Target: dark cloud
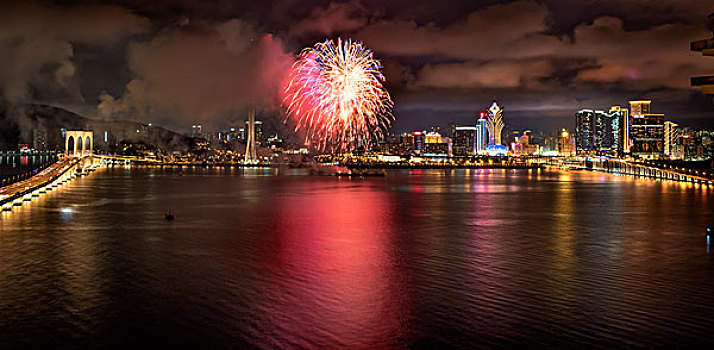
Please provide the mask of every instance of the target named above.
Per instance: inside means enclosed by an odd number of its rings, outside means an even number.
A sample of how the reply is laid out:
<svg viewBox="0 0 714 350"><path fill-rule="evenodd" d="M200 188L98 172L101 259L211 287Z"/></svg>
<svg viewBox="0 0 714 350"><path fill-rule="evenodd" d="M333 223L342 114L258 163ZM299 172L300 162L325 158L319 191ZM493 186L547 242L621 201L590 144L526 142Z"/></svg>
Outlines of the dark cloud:
<svg viewBox="0 0 714 350"><path fill-rule="evenodd" d="M40 94L49 91L46 95L61 96L68 95L76 99L82 99L77 85L76 68L74 60L74 44L88 44L107 47L115 44L124 37L145 32L149 29L150 23L148 19L135 15L118 6L105 6L89 5L62 7L42 5L31 1L0 4L0 63L0 88L5 99L12 103L22 102L32 98L31 93L34 89Z"/></svg>
<svg viewBox="0 0 714 350"><path fill-rule="evenodd" d="M253 26L240 20L232 19L225 22L169 27L150 40L133 42L128 49L129 66L135 77L127 84L125 93L119 98L105 94L100 95L99 113L104 116L119 115L132 115L147 119L169 117L189 123L206 121L229 117L250 104L277 108L279 101L279 90L287 70L292 62L292 57L284 52L280 41L272 35L256 31Z"/></svg>
<svg viewBox="0 0 714 350"><path fill-rule="evenodd" d="M317 34L329 36L337 32L349 32L363 28L368 22L368 14L366 9L357 0L347 2L331 2L325 7L316 7L309 16L290 26L289 33L294 36L302 36L306 34Z"/></svg>
<svg viewBox="0 0 714 350"><path fill-rule="evenodd" d="M277 107L280 82L294 55L316 41L342 36L364 41L383 62L387 84L396 103L396 128L407 130L422 124L445 124L451 120L466 122L496 95L507 108L507 119L531 122L572 120L572 112L581 107L606 108L609 104L626 104L629 98L656 98L654 107L683 119L711 114L711 105L703 104L703 95L688 86L689 76L712 73L712 61L688 50L688 42L711 36L704 27L705 16L714 9L710 0L556 0L480 1L458 0L443 2L413 0L285 1L168 1L148 0L92 1L43 3L0 5L0 85L5 99L13 101L37 100L124 118L162 120L173 126L235 118L248 103Z"/></svg>

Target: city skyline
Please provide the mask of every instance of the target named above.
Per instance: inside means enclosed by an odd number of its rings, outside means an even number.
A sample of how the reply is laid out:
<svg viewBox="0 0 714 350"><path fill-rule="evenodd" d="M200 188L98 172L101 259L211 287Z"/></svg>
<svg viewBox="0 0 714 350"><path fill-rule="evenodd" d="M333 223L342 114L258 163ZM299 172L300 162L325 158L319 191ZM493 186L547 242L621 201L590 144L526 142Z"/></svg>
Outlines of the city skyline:
<svg viewBox="0 0 714 350"><path fill-rule="evenodd" d="M338 349L711 348L714 343L714 120L714 1L705 0L268 0L0 0L0 348Z"/></svg>

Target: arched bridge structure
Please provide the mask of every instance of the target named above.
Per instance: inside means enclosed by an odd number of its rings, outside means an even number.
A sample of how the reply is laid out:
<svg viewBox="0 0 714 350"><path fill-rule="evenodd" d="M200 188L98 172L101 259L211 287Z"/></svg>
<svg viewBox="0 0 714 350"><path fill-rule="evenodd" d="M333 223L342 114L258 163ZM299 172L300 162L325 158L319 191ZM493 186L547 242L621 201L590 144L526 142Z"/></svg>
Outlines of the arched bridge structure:
<svg viewBox="0 0 714 350"><path fill-rule="evenodd" d="M66 131L65 142L65 156L71 156L80 157L93 154L93 131Z"/></svg>

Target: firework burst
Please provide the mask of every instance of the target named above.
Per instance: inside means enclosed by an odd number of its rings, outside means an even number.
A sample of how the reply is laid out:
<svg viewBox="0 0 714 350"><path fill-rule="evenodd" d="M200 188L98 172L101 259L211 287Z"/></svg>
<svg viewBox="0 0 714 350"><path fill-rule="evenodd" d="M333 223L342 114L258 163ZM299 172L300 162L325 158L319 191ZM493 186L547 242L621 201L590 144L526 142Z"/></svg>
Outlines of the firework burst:
<svg viewBox="0 0 714 350"><path fill-rule="evenodd" d="M326 40L302 51L292 68L283 92L283 103L287 110L288 118L293 120L296 126L296 131L304 132L308 141L319 150L350 151L361 145L367 148L376 140L382 139L393 118L391 111L393 103L382 83L386 80L381 72L382 67L379 61L373 57L373 53L360 42L338 39L336 43L332 40Z"/></svg>

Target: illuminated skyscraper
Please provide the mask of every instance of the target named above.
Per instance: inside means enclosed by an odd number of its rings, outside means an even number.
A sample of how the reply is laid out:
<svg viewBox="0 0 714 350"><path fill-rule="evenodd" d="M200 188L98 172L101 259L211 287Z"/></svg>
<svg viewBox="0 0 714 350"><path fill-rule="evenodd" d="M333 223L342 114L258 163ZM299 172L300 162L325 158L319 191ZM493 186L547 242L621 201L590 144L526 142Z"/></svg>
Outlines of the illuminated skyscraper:
<svg viewBox="0 0 714 350"><path fill-rule="evenodd" d="M630 114L634 116L635 115L640 115L649 114L651 109L651 101L647 100L641 100L637 101L630 101Z"/></svg>
<svg viewBox="0 0 714 350"><path fill-rule="evenodd" d="M630 131L631 119L629 115L628 110L619 106L612 106L609 111L610 115L617 114L620 121L620 147L619 151L621 155L630 153L631 140L630 137Z"/></svg>
<svg viewBox="0 0 714 350"><path fill-rule="evenodd" d="M576 112L576 128L575 135L577 152L580 154L587 154L591 153L600 154L622 154L625 148L623 138L628 133L623 130L623 126L627 121L627 111L622 109L618 106L612 106L609 112L586 109Z"/></svg>
<svg viewBox="0 0 714 350"><path fill-rule="evenodd" d="M426 136L424 131L415 131L411 134L413 135L413 140L414 144L413 149L416 153L419 153L424 150L424 148L426 141Z"/></svg>
<svg viewBox="0 0 714 350"><path fill-rule="evenodd" d="M492 105L489 107L488 112L489 113L486 124L487 126L489 137L489 145L496 145L501 144L501 137L502 131L504 127L503 116L503 110L496 101L493 101Z"/></svg>
<svg viewBox="0 0 714 350"><path fill-rule="evenodd" d="M477 127L473 126L459 126L455 128L452 150L455 156L466 156L475 154L475 150L477 134Z"/></svg>
<svg viewBox="0 0 714 350"><path fill-rule="evenodd" d="M678 124L670 121L664 121L664 154L669 157L673 157L674 153L674 147L679 143L680 133L678 129Z"/></svg>
<svg viewBox="0 0 714 350"><path fill-rule="evenodd" d="M574 155L576 151L573 138L567 130L563 129L562 130L557 138L557 147L558 155L563 156L569 156Z"/></svg>
<svg viewBox="0 0 714 350"><path fill-rule="evenodd" d="M630 150L632 154L648 158L655 158L664 155L664 114L652 114L650 107L651 101L630 101L631 111L630 137L632 144Z"/></svg>
<svg viewBox="0 0 714 350"><path fill-rule="evenodd" d="M477 129L476 146L476 152L479 154L483 154L486 146L488 142L487 118L488 112L480 112L479 117L476 124Z"/></svg>
<svg viewBox="0 0 714 350"><path fill-rule="evenodd" d="M425 142L426 144L433 143L442 143L442 137L440 133L436 132L427 132L425 136Z"/></svg>

